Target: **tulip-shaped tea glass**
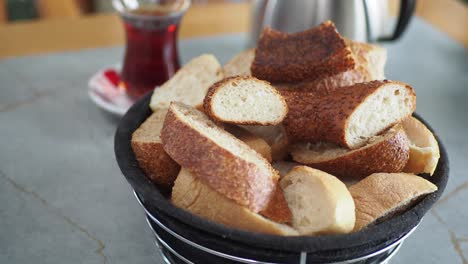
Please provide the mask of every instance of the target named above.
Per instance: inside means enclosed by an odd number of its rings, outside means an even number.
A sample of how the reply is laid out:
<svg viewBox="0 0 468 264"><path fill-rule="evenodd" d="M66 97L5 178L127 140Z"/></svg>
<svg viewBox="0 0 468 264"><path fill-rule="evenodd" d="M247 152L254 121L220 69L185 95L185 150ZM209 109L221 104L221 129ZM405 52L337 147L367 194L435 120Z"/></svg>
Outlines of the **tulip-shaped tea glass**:
<svg viewBox="0 0 468 264"><path fill-rule="evenodd" d="M121 72L121 80L120 84L126 91L129 96L135 99L140 97L166 81L180 68L180 64L177 47L177 35L179 23L190 5L191 0L113 0L113 7L118 10L123 20L126 36L126 47L124 61Z"/></svg>

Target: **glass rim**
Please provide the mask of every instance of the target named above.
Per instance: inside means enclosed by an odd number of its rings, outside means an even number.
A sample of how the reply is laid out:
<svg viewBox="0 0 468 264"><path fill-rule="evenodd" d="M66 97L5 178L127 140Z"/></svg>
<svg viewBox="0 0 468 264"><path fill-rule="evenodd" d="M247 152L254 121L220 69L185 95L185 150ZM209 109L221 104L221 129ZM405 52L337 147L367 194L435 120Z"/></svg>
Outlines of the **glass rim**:
<svg viewBox="0 0 468 264"><path fill-rule="evenodd" d="M172 12L167 13L169 14L155 16L142 14L137 14L130 12L136 10L137 8L132 9L130 8L126 8L120 5L120 0L113 0L112 3L114 8L120 15L121 16L125 18L135 19L152 20L162 20L170 18L180 17L181 16L188 10L191 5L192 1L190 0L179 0L184 2L181 7L181 8L176 11Z"/></svg>

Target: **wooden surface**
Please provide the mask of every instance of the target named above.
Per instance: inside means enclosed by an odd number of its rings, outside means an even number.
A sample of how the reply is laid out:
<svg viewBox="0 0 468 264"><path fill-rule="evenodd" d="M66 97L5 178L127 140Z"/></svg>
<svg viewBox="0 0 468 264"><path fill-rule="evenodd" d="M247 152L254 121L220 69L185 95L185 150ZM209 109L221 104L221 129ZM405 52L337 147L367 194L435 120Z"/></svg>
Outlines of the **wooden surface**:
<svg viewBox="0 0 468 264"><path fill-rule="evenodd" d="M5 57L61 51L110 46L124 43L124 32L122 24L117 14L99 14L97 15L85 16L74 18L51 19L32 22L11 23L0 26L0 57ZM249 4L224 3L220 4L200 5L192 6L184 17L180 29L180 37L184 38L227 33L247 32L250 12Z"/></svg>
<svg viewBox="0 0 468 264"><path fill-rule="evenodd" d="M77 17L81 15L81 12L77 1L71 1L63 0L59 1L55 0L36 0L36 3L39 13L41 19L54 18L60 18Z"/></svg>
<svg viewBox="0 0 468 264"><path fill-rule="evenodd" d="M119 45L124 43L124 31L119 17L115 14L97 14L99 15L82 16L74 18L60 18L29 22L19 22L0 25L0 57L6 57L90 48ZM191 7L182 21L180 37L184 38L229 33L245 32L249 29L250 3L215 3L207 5L195 5ZM418 0L417 14L464 45L468 47L468 36L466 28L468 15L466 6L456 0Z"/></svg>
<svg viewBox="0 0 468 264"><path fill-rule="evenodd" d="M5 23L7 19L6 12L5 4L5 0L0 0L0 26L3 23Z"/></svg>
<svg viewBox="0 0 468 264"><path fill-rule="evenodd" d="M416 10L417 15L423 18L435 27L444 32L468 48L468 7L459 0L419 0Z"/></svg>

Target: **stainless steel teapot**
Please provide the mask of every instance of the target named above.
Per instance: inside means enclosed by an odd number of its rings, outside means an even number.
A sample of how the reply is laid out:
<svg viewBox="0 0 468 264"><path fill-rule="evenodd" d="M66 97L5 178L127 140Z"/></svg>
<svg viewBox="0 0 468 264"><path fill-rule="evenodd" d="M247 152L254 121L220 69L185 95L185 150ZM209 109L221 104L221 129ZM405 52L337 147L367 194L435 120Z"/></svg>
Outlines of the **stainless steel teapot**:
<svg viewBox="0 0 468 264"><path fill-rule="evenodd" d="M262 29L264 27L268 26L284 32L295 32L302 31L317 25L324 21L329 20L334 22L339 32L344 36L354 40L366 42L387 41L392 41L398 39L405 30L414 12L416 0L400 0L400 7L395 29L392 34L388 35L384 34L387 24L390 22L388 18L388 0L255 0L253 6L252 26L249 41L249 46L255 46Z"/></svg>

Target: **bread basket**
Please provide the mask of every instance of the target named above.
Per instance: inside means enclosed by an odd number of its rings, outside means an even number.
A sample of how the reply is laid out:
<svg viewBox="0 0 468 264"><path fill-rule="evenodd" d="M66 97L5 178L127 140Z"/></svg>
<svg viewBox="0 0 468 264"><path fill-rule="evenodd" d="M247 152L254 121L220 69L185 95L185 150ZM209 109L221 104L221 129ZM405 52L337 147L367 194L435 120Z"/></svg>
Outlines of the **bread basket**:
<svg viewBox="0 0 468 264"><path fill-rule="evenodd" d="M118 164L123 174L134 190L135 196L144 209L149 224L156 237L156 241L167 263L384 263L395 254L406 237L410 235L418 225L425 214L439 198L447 185L449 167L447 154L444 146L430 126L419 116L415 114L434 134L439 144L440 150L440 159L436 170L433 176L424 177L437 185L438 191L428 195L405 212L386 221L355 233L344 235L312 236L285 237L255 233L227 227L199 217L172 205L168 198L168 191L152 183L145 175L138 165L130 144L131 135L152 112L148 106L151 95L148 94L131 107L121 120L115 135L115 153Z"/></svg>

